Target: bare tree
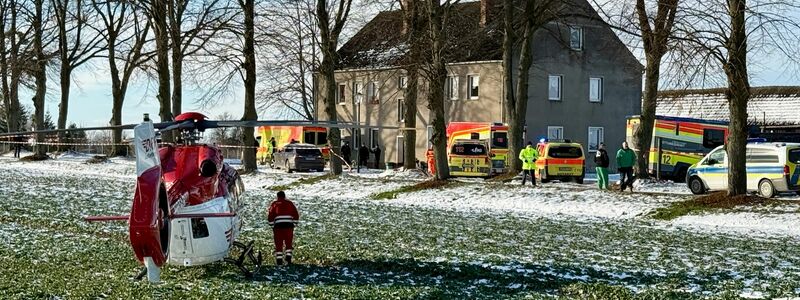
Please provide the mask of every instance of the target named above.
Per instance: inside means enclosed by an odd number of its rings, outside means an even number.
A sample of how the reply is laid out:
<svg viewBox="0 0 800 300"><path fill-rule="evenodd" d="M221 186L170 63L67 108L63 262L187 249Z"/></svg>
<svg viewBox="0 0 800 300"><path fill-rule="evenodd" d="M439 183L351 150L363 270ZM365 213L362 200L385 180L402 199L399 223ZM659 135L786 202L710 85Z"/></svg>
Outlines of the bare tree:
<svg viewBox="0 0 800 300"><path fill-rule="evenodd" d="M336 106L336 85L334 71L338 63L337 47L340 35L349 15L352 2L352 0L339 0L337 4L331 5L336 7L333 12L334 17L332 21L329 11L329 4L327 0L317 0L316 5L316 11L320 36L320 47L323 59L320 64L319 70L319 74L324 85L325 94L321 96L327 120L331 122L337 122L338 118ZM328 136L328 141L334 154L332 157L340 157L340 143L341 133L339 128L330 128ZM334 159L330 159L330 166L331 172L336 175L341 174L342 170L341 161Z"/></svg>
<svg viewBox="0 0 800 300"><path fill-rule="evenodd" d="M406 72L406 86L404 92L404 105L405 109L404 122L405 127L411 129L416 128L417 118L417 106L418 102L420 73L419 69L424 57L422 43L424 36L426 23L424 19L425 3L419 0L407 0L401 2L401 6L404 12L404 22L406 38L406 42L409 46L409 49L406 60L403 64ZM416 130L407 130L403 132L404 144L404 169L412 169L416 168Z"/></svg>
<svg viewBox="0 0 800 300"><path fill-rule="evenodd" d="M692 55L685 56L693 61L686 64L693 68L684 68L684 72L707 74L716 70L721 70L727 83L726 97L728 101L730 120L728 137L726 147L728 158L728 196L744 195L747 191L746 148L748 129L747 103L750 97L750 88L748 66L748 56L759 53L763 55L776 55L796 65L798 61L795 57L800 43L800 24L790 16L800 8L796 2L780 0L751 0L749 6L747 0L712 0L702 1L686 1L679 11L680 22L676 23L676 36Z"/></svg>
<svg viewBox="0 0 800 300"><path fill-rule="evenodd" d="M59 77L60 81L60 100L57 129L66 129L71 85L71 76L74 70L100 55L104 50L102 36L95 31L90 30L88 23L97 21L93 18L94 12L86 0L51 0L51 4L54 9L57 28L58 48L60 67ZM66 136L62 134L60 138Z"/></svg>
<svg viewBox="0 0 800 300"><path fill-rule="evenodd" d="M20 13L23 9L22 5L15 0L2 0L2 7L0 7L3 11L0 32L3 38L0 44L0 52L2 56L0 59L0 75L2 75L2 92L8 132L19 132L25 119L21 118L22 111L19 99L19 88L24 79L22 75L27 74L30 68L25 62L32 59L30 49L31 45L30 40L33 29L33 26L20 26Z"/></svg>
<svg viewBox="0 0 800 300"><path fill-rule="evenodd" d="M151 0L148 12L149 12L155 37L156 50L155 65L158 84L158 91L156 96L159 103L159 115L162 122L173 120L172 109L170 99L170 84L169 57L169 35L167 23L167 2L172 2L169 0ZM166 141L173 141L172 133L167 133L161 136Z"/></svg>
<svg viewBox="0 0 800 300"><path fill-rule="evenodd" d="M33 40L33 48L35 56L34 65L32 72L35 82L35 93L33 97L34 111L34 126L35 130L41 130L45 129L45 110L44 103L47 86L46 85L47 74L46 71L47 58L45 53L44 34L44 10L43 5L44 0L33 0L34 7L32 23L34 33ZM41 157L46 157L46 148L41 145L44 140L44 134L37 134L36 139L37 143L34 149L34 155Z"/></svg>
<svg viewBox="0 0 800 300"><path fill-rule="evenodd" d="M299 118L311 120L316 116L313 95L313 72L319 67L319 37L313 0L299 0L297 1L278 1L270 3L259 33L259 41L261 39L258 76L264 79L260 81L257 99L261 110L272 108L289 118Z"/></svg>
<svg viewBox="0 0 800 300"><path fill-rule="evenodd" d="M245 92L243 121L254 120L258 118L256 110L255 100L256 86L256 69L255 46L255 25L254 21L255 15L255 4L254 0L238 0L240 6L243 13L244 25L243 35L244 43L244 47L242 53L244 56L244 62L242 66L245 75L243 77ZM253 127L248 127L244 129L244 145L248 147L243 150L243 164L245 173L257 170L256 149L250 146L256 145Z"/></svg>
<svg viewBox="0 0 800 300"><path fill-rule="evenodd" d="M100 0L92 0L92 5L101 20L100 27L94 29L103 37L107 54L107 58L112 84L112 112L111 125L122 125L122 109L128 87L134 71L141 68L150 58L152 54L143 52L143 48L146 43L151 25L146 16L131 3L122 1ZM114 130L112 134L113 145L111 156L126 155L127 147L121 146L122 136L122 130Z"/></svg>
<svg viewBox="0 0 800 300"><path fill-rule="evenodd" d="M426 0L426 16L428 24L427 39L427 44L429 48L429 58L428 63L424 70L425 76L429 84L428 99L428 107L431 112L431 122L433 129L431 141L433 145L433 151L435 163L436 179L442 180L450 178L447 157L446 142L447 144L444 104L444 90L447 74L445 53L446 49L447 26L452 8L459 0L447 0L443 2L436 0Z"/></svg>

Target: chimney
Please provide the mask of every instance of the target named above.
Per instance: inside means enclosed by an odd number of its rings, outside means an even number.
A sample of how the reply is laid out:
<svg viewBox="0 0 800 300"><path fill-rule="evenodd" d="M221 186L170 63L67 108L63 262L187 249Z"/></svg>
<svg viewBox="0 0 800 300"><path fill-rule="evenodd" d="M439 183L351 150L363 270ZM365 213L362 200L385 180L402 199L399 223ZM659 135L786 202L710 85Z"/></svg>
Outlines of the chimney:
<svg viewBox="0 0 800 300"><path fill-rule="evenodd" d="M485 27L488 22L490 22L493 17L495 17L497 10L497 5L500 0L480 0L480 26Z"/></svg>

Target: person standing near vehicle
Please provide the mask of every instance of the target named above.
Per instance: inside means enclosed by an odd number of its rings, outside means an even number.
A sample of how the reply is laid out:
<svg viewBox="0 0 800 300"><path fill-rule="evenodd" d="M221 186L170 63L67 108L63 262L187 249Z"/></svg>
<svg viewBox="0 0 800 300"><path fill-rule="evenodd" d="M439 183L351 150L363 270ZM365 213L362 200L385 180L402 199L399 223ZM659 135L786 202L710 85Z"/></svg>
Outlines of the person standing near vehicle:
<svg viewBox="0 0 800 300"><path fill-rule="evenodd" d="M341 147L341 151L345 164L349 165L352 163L351 160L351 149L350 145L348 141L345 141L344 145Z"/></svg>
<svg viewBox="0 0 800 300"><path fill-rule="evenodd" d="M369 154L369 149L363 144L362 143L358 150L359 164L358 169L359 171L362 166L366 167L367 165L368 158Z"/></svg>
<svg viewBox="0 0 800 300"><path fill-rule="evenodd" d="M523 187L529 174L531 179L532 186L536 186L535 169L535 163L538 158L539 154L537 150L533 147L531 142L529 141L526 147L521 151L519 155L519 159L523 161L523 178L522 183Z"/></svg>
<svg viewBox="0 0 800 300"><path fill-rule="evenodd" d="M595 164L596 162L596 167L598 186L601 190L606 190L610 189L608 176L609 158L604 143L600 143L594 159Z"/></svg>
<svg viewBox="0 0 800 300"><path fill-rule="evenodd" d="M284 261L288 265L292 264L293 246L293 234L294 228L299 221L299 214L294 204L287 199L283 191L277 192L277 199L271 203L268 212L268 223L273 229L273 233L275 248L276 265L283 265Z"/></svg>
<svg viewBox="0 0 800 300"><path fill-rule="evenodd" d="M371 151L375 157L375 168L380 168L381 149L377 144L371 149Z"/></svg>
<svg viewBox="0 0 800 300"><path fill-rule="evenodd" d="M620 173L621 179L621 183L620 190L623 191L629 186L632 193L633 191L633 167L636 162L636 156L634 151L630 149L627 142L622 142L622 148L616 153L616 158L618 169Z"/></svg>

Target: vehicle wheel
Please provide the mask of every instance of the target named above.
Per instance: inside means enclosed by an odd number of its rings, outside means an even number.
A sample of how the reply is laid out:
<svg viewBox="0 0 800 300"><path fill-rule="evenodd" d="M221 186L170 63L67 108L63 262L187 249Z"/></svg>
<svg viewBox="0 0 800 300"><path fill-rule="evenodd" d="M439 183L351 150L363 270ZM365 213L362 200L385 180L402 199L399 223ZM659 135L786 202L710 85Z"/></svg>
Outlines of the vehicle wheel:
<svg viewBox="0 0 800 300"><path fill-rule="evenodd" d="M686 179L687 172L687 168L683 167L681 167L675 174L674 182L679 183L684 182Z"/></svg>
<svg viewBox="0 0 800 300"><path fill-rule="evenodd" d="M584 184L584 177L580 176L582 177L576 177L575 176L574 181L579 184Z"/></svg>
<svg viewBox="0 0 800 300"><path fill-rule="evenodd" d="M285 161L285 168L287 172L288 173L292 173L292 169L291 169L288 161L289 160Z"/></svg>
<svg viewBox="0 0 800 300"><path fill-rule="evenodd" d="M766 179L763 179L759 184L759 193L762 197L767 198L771 198L775 196L776 192L773 185L770 180Z"/></svg>
<svg viewBox="0 0 800 300"><path fill-rule="evenodd" d="M547 183L551 181L547 178L545 172L544 174L544 170L539 170L540 178L541 183Z"/></svg>
<svg viewBox="0 0 800 300"><path fill-rule="evenodd" d="M689 182L688 184L690 189L693 194L698 195L703 194L707 191L701 179L697 177L692 177Z"/></svg>

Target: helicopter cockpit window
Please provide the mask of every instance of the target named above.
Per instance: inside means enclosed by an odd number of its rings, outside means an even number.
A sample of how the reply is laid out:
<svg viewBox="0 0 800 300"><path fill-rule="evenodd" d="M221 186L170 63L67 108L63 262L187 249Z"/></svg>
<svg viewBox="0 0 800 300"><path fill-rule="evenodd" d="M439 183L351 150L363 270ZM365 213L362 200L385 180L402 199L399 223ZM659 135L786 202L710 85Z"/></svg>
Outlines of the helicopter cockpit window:
<svg viewBox="0 0 800 300"><path fill-rule="evenodd" d="M208 227L204 218L192 218L191 221L192 234L194 239L203 238L208 237L209 235Z"/></svg>

